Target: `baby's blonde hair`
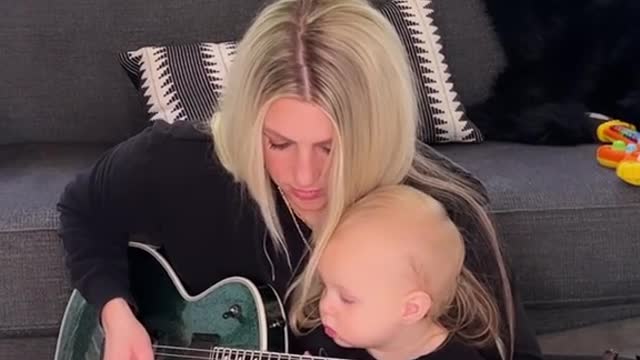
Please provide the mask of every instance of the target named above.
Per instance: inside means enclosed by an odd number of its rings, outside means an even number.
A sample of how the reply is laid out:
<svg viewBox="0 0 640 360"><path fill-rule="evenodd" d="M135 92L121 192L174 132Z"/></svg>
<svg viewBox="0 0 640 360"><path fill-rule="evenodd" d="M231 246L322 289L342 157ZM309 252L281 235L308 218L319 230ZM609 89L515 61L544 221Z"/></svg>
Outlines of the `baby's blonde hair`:
<svg viewBox="0 0 640 360"><path fill-rule="evenodd" d="M257 205L276 248L288 256L286 244L275 206L276 194L265 168L262 146L262 135L265 111L273 101L282 97L294 97L317 105L329 114L335 131L330 160L327 206L322 224L313 228L314 255L329 238L345 208L376 187L406 182L446 204L455 222L467 220L470 232L480 247L485 247L493 258L500 281L496 293L503 298L508 333L504 340L511 344L513 337L513 314L510 284L493 225L483 204L484 199L473 183L432 156L429 148L417 140L420 129L414 78L404 47L392 24L365 0L277 0L265 7L251 25L240 42L225 87L219 111L211 127L217 157L238 182L243 184ZM293 332L301 333L306 304L311 300L311 290L316 265L311 261L292 284L287 294L291 299L291 315Z"/></svg>
<svg viewBox="0 0 640 360"><path fill-rule="evenodd" d="M334 232L335 235L348 226L367 226L369 221L393 221L400 216L404 220L402 224L416 233L400 235L391 239L398 250L404 252L403 247L409 247L407 264L397 264L411 267L432 299L432 306L428 314L430 320L446 329L468 343L480 347L489 346L499 335L499 327L500 317L496 302L491 294L464 265L465 249L464 240L457 227L448 216L446 210L440 202L423 192L412 187L404 185L391 185L377 188L347 208ZM293 320L301 322L300 327L311 328L319 324L318 308L323 286L317 275L312 284L313 300L306 303L305 317ZM313 264L318 264L323 254L323 250L318 250L314 254ZM323 244L327 247L331 240ZM349 236L348 232L340 236Z"/></svg>

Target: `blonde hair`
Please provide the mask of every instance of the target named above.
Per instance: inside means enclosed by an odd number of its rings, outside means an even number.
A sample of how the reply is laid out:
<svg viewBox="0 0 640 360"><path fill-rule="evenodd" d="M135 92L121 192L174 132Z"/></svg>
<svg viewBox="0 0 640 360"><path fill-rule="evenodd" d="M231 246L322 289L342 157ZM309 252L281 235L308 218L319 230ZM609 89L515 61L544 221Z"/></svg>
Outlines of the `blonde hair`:
<svg viewBox="0 0 640 360"><path fill-rule="evenodd" d="M376 188L347 208L334 232L336 235L342 228L356 223L356 226L366 226L367 221L385 221L401 215L405 221L401 226L416 229L422 235L412 234L404 238L392 239L399 249L409 247L407 263L423 283L433 302L428 317L435 323L443 327L471 345L482 347L490 344L500 336L499 321L500 316L495 298L464 264L465 254L465 246L463 237L458 228L449 217L443 205L438 201L424 192L406 185L391 185ZM320 323L318 311L320 298L324 287L316 274L309 290L312 295L305 305L303 318L297 318L293 321L299 321L298 327L311 328ZM318 257L317 262L323 255L323 251L316 251L313 256Z"/></svg>
<svg viewBox="0 0 640 360"><path fill-rule="evenodd" d="M511 293L501 252L481 195L466 179L427 156L428 149L416 139L419 131L415 85L405 50L391 23L365 0L278 0L265 7L250 26L240 42L226 84L219 111L211 125L217 157L238 182L243 184L258 206L276 248L288 255L283 233L275 208L275 191L265 170L262 147L262 131L265 112L271 102L282 97L295 97L318 105L328 113L335 129L329 173L327 206L322 224L313 228L313 251L311 259L300 276L296 278L286 296L292 296L291 323L294 332L300 333L305 304L310 301L310 289L314 281L317 253L328 240L345 208L378 186L408 182L447 205L454 221L471 219L472 235L489 244L503 283L502 289L507 311L510 339L513 339Z"/></svg>

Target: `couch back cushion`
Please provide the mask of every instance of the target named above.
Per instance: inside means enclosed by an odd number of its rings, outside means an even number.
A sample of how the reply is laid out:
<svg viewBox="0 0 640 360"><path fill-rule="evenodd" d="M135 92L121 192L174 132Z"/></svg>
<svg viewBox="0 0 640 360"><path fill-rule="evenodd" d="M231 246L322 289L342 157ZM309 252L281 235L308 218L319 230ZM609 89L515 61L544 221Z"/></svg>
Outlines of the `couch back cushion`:
<svg viewBox="0 0 640 360"><path fill-rule="evenodd" d="M0 6L3 19L0 23L0 78L2 82L0 93L0 144L26 142L115 142L127 137L146 124L143 106L118 61L119 52L153 43L176 43L192 41L220 41L238 37L265 0L200 0L186 1L164 0L68 0L52 2L48 0L25 0L14 2L3 2Z"/></svg>
<svg viewBox="0 0 640 360"><path fill-rule="evenodd" d="M238 39L258 11L269 0L195 0L191 1L155 0L126 0L96 1L65 0L53 3L47 0L26 0L0 4L0 12L4 14L0 27L0 43L4 45L0 55L0 144L32 142L117 142L133 134L147 124L143 103L117 60L120 52L154 44L174 44L203 41L214 42ZM445 54L451 67L456 85L464 103L472 103L481 98L496 67L494 37L483 12L482 0L435 0L436 20L440 22Z"/></svg>
<svg viewBox="0 0 640 360"><path fill-rule="evenodd" d="M439 27L442 38L443 50L450 68L451 74L462 103L467 107L481 102L488 97L492 86L496 78L506 65L505 55L486 11L485 0L433 0L434 20Z"/></svg>

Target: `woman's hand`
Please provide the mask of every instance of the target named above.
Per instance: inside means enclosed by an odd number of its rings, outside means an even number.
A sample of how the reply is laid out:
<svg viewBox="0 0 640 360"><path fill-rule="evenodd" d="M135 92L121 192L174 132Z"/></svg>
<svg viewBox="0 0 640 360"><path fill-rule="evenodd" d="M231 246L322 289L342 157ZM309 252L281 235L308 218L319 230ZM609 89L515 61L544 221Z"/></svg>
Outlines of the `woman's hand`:
<svg viewBox="0 0 640 360"><path fill-rule="evenodd" d="M127 302L121 298L115 298L106 303L102 310L101 317L105 335L104 360L153 360L154 357L150 337L140 322L136 319Z"/></svg>

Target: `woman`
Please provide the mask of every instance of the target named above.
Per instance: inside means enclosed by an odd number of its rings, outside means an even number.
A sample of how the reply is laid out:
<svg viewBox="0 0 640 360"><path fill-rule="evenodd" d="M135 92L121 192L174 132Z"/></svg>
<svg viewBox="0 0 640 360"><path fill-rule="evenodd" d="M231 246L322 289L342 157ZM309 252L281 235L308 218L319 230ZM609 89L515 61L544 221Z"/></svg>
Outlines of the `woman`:
<svg viewBox="0 0 640 360"><path fill-rule="evenodd" d="M135 304L128 287L126 250L130 233L146 233L163 250L189 291L198 293L226 276L239 275L271 284L286 301L291 314L299 313L308 296L300 287L311 274L304 271L310 251L331 232L344 208L377 186L406 182L444 202L454 221L464 230L471 253L469 267L492 288L503 305L503 335L495 342L503 344L508 356L513 345L515 359L539 359L538 347L522 313L514 316L513 296L501 253L477 183L470 182L462 171L415 142L418 129L414 89L403 47L392 26L364 0L280 0L263 9L240 42L219 113L207 133L197 131L188 123L167 124L161 121L105 153L90 171L81 174L68 185L60 199L61 230L73 284L99 311L106 338L105 359L152 359L149 337L134 315ZM322 353L334 357L367 358L366 353L342 350L316 328L309 333L291 323L297 336L291 344L292 352ZM489 348L487 357L496 353Z"/></svg>

